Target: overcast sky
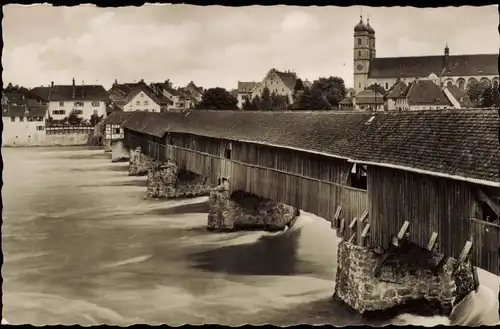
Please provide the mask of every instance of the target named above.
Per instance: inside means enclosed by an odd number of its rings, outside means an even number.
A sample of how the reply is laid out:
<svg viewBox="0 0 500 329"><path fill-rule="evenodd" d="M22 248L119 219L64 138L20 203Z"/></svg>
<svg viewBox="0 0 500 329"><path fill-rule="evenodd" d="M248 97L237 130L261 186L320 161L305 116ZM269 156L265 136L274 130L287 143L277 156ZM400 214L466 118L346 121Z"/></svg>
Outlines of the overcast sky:
<svg viewBox="0 0 500 329"><path fill-rule="evenodd" d="M237 81L261 81L266 72L273 67L281 70L292 69L302 78L313 80L321 76L341 76L348 86L352 86L353 27L359 22L361 7L303 7L281 6L267 7L257 6L236 8L217 6L200 7L187 5L147 5L142 7L98 8L91 5L68 7L6 5L4 9L3 30L4 45L2 63L4 68L3 81L30 87L50 84L51 80L58 84L70 84L73 76L78 83L93 84L97 82L108 88L116 78L119 82L148 81L163 81L169 77L176 85L184 85L191 81L206 88L218 86L230 89L236 88ZM496 6L481 7L457 7L420 9L408 7L384 8L362 7L364 18L369 14L371 26L376 30L377 57L441 55L447 41L452 54L498 53L500 45L498 31L498 10Z"/></svg>

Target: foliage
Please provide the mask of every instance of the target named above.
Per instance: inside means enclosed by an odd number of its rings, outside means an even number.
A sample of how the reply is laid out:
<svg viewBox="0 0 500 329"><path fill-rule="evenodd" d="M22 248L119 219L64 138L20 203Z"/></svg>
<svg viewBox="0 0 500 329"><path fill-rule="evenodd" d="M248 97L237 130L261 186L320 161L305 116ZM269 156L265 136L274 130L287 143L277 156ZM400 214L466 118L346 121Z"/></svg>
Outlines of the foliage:
<svg viewBox="0 0 500 329"><path fill-rule="evenodd" d="M244 100L242 107L242 110L247 111L251 111L252 109L252 103L249 98L250 97L245 97Z"/></svg>
<svg viewBox="0 0 500 329"><path fill-rule="evenodd" d="M496 88L492 86L487 86L483 91L480 97L481 101L479 105L481 107L500 107L500 94L498 88Z"/></svg>
<svg viewBox="0 0 500 329"><path fill-rule="evenodd" d="M386 91L385 90L381 85L377 84L373 84L369 86L365 89L372 90L385 96L386 95Z"/></svg>
<svg viewBox="0 0 500 329"><path fill-rule="evenodd" d="M261 96L261 110L265 111L269 111L273 110L273 102L269 88L266 86L265 88L264 86Z"/></svg>
<svg viewBox="0 0 500 329"><path fill-rule="evenodd" d="M304 91L305 87L301 79L297 79L295 84L292 97L293 101L294 102L298 101L299 98L303 91Z"/></svg>
<svg viewBox="0 0 500 329"><path fill-rule="evenodd" d="M296 109L311 111L321 111L332 110L333 108L327 99L327 95L325 95L324 91L319 88L305 88L298 101L298 105Z"/></svg>
<svg viewBox="0 0 500 329"><path fill-rule="evenodd" d="M289 104L289 100L288 96L284 95L279 95L275 93L272 93L271 95L272 105L272 109L275 110L282 110L286 109Z"/></svg>
<svg viewBox="0 0 500 329"><path fill-rule="evenodd" d="M481 102L481 95L483 94L484 88L480 83L474 82L470 82L467 87L467 93L470 99L474 105L475 107L480 106Z"/></svg>
<svg viewBox="0 0 500 329"><path fill-rule="evenodd" d="M93 113L90 118L90 124L91 126L95 126L103 119L103 115L99 116L97 113Z"/></svg>
<svg viewBox="0 0 500 329"><path fill-rule="evenodd" d="M346 95L346 91L345 84L342 78L331 76L327 78L320 78L314 81L311 89L315 90L325 97L329 104L334 107L338 107L339 103L344 99Z"/></svg>
<svg viewBox="0 0 500 329"><path fill-rule="evenodd" d="M203 110L237 110L238 100L233 96L226 90L223 88L217 87L207 89L203 94L202 99L197 108Z"/></svg>
<svg viewBox="0 0 500 329"><path fill-rule="evenodd" d="M69 114L67 118L67 121L69 125L79 125L82 123L83 119L76 114L74 110L72 110Z"/></svg>
<svg viewBox="0 0 500 329"><path fill-rule="evenodd" d="M250 110L254 111L258 111L262 110L261 99L259 95L258 95L252 99L251 104Z"/></svg>

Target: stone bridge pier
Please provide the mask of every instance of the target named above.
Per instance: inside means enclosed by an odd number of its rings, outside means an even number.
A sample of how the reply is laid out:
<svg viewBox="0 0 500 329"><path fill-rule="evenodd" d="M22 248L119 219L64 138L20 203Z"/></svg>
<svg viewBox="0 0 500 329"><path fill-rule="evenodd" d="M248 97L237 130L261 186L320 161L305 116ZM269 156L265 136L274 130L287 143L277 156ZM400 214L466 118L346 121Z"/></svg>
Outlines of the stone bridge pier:
<svg viewBox="0 0 500 329"><path fill-rule="evenodd" d="M129 155L129 176L143 176L147 175L149 170L154 167L155 167L160 163L154 159L142 153L142 150L139 146L138 148L130 150Z"/></svg>
<svg viewBox="0 0 500 329"><path fill-rule="evenodd" d="M231 192L228 181L223 179L220 185L212 189L210 193L209 204L210 208L207 227L209 230L218 231L253 230L274 231L279 231L291 226L300 214L299 209L268 199L262 198L253 194L240 191Z"/></svg>

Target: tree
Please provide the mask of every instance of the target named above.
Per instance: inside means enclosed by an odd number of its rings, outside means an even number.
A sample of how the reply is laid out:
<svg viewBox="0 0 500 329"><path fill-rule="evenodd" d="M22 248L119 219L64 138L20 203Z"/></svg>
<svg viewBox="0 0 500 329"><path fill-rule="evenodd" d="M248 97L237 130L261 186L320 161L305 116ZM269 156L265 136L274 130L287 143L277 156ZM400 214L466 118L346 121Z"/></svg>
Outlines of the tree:
<svg viewBox="0 0 500 329"><path fill-rule="evenodd" d="M100 117L97 113L93 113L90 118L90 124L91 126L95 126L103 119L103 115L101 116Z"/></svg>
<svg viewBox="0 0 500 329"><path fill-rule="evenodd" d="M294 87L293 94L292 93L293 102L295 102L297 101L304 90L305 88L303 83L301 79L297 79Z"/></svg>
<svg viewBox="0 0 500 329"><path fill-rule="evenodd" d="M272 110L284 110L287 106L289 102L288 101L288 96L284 95L279 95L273 92L272 96L271 94L272 105Z"/></svg>
<svg viewBox="0 0 500 329"><path fill-rule="evenodd" d="M255 111L261 111L262 109L262 103L259 95L256 95L252 100L250 110Z"/></svg>
<svg viewBox="0 0 500 329"><path fill-rule="evenodd" d="M67 123L68 121L69 125L78 125L82 123L82 118L77 115L73 109L69 114L67 118Z"/></svg>
<svg viewBox="0 0 500 329"><path fill-rule="evenodd" d="M237 105L238 103L237 99L233 96L226 90L223 88L217 87L207 89L203 94L202 99L197 108L203 110L236 110L238 109Z"/></svg>
<svg viewBox="0 0 500 329"><path fill-rule="evenodd" d="M252 102L251 102L249 97L245 97L242 108L245 111L251 111L252 109Z"/></svg>
<svg viewBox="0 0 500 329"><path fill-rule="evenodd" d="M491 86L487 86L483 91L480 98L480 102L479 106L482 107L499 107L500 105L500 94L498 88L493 87Z"/></svg>
<svg viewBox="0 0 500 329"><path fill-rule="evenodd" d="M467 87L467 93L470 99L473 103L475 107L479 106L481 102L481 96L483 93L485 89L482 85L476 82L470 82Z"/></svg>
<svg viewBox="0 0 500 329"><path fill-rule="evenodd" d="M271 96L270 89L269 91L268 87L264 87L264 88L261 95L261 110L265 111L269 111L273 110L273 102Z"/></svg>
<svg viewBox="0 0 500 329"><path fill-rule="evenodd" d="M326 98L331 105L338 108L339 103L344 99L346 95L346 91L345 84L342 78L332 76L327 78L319 78L313 82L312 90L319 90Z"/></svg>
<svg viewBox="0 0 500 329"><path fill-rule="evenodd" d="M318 88L305 88L298 101L298 105L297 109L311 111L321 111L332 110L332 105L328 101L322 90Z"/></svg>
<svg viewBox="0 0 500 329"><path fill-rule="evenodd" d="M373 84L369 86L365 89L372 90L383 95L387 94L386 93L385 89L380 85L378 84Z"/></svg>

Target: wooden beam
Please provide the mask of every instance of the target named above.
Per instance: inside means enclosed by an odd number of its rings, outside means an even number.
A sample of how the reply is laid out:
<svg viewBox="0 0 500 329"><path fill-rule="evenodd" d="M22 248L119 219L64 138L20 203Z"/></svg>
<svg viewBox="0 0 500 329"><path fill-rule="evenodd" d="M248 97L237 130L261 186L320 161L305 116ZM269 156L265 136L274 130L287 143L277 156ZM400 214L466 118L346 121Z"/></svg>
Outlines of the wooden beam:
<svg viewBox="0 0 500 329"><path fill-rule="evenodd" d="M339 237L343 237L343 235L345 227L345 222L344 218L341 218L339 227L338 234Z"/></svg>
<svg viewBox="0 0 500 329"><path fill-rule="evenodd" d="M370 224L366 224L361 234L359 243L358 244L358 245L363 246L367 245L366 244L366 237L367 237L370 226Z"/></svg>
<svg viewBox="0 0 500 329"><path fill-rule="evenodd" d="M500 216L500 206L497 199L497 201L496 201L491 198L479 188L478 191L479 199L484 202L494 211L498 219Z"/></svg>
<svg viewBox="0 0 500 329"><path fill-rule="evenodd" d="M355 233L353 234L352 234L348 241L349 243L353 243L356 236L356 233Z"/></svg>
<svg viewBox="0 0 500 329"><path fill-rule="evenodd" d="M377 279L380 275L381 273L381 270L383 266L389 257L390 255L390 253L386 252L379 259L375 268L374 273L374 275Z"/></svg>
<svg viewBox="0 0 500 329"><path fill-rule="evenodd" d="M334 215L331 222L331 226L332 230L333 228L337 229L339 225L339 219L342 209L342 207L340 206L338 206Z"/></svg>
<svg viewBox="0 0 500 329"><path fill-rule="evenodd" d="M409 226L409 222L407 221L405 221L402 226L397 236L397 239L400 240L402 239L407 231Z"/></svg>
<svg viewBox="0 0 500 329"><path fill-rule="evenodd" d="M472 247L472 243L471 241L467 241L464 246L458 259L458 264L459 264L463 263L466 259L467 257L470 253Z"/></svg>
<svg viewBox="0 0 500 329"><path fill-rule="evenodd" d="M366 210L365 210L360 218L360 221L363 222L367 219L368 215L368 211Z"/></svg>
<svg viewBox="0 0 500 329"><path fill-rule="evenodd" d="M433 232L431 236L427 246L427 250L432 251L435 249L438 236L437 232Z"/></svg>
<svg viewBox="0 0 500 329"><path fill-rule="evenodd" d="M357 220L356 231L355 233L357 237L356 240L356 242L358 246L362 246L362 239L361 235L363 230L363 222L362 218L360 218Z"/></svg>
<svg viewBox="0 0 500 329"><path fill-rule="evenodd" d="M480 283L479 280L478 271L476 266L472 266L472 271L474 283L474 287L476 292L478 291Z"/></svg>
<svg viewBox="0 0 500 329"><path fill-rule="evenodd" d="M353 229L357 221L357 220L356 216L351 222L349 226L350 229Z"/></svg>

